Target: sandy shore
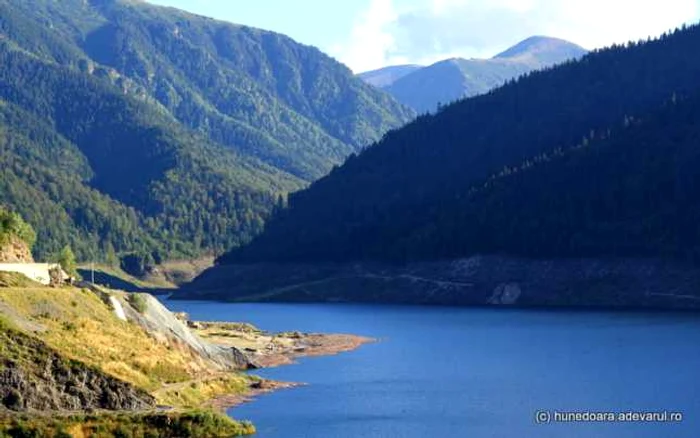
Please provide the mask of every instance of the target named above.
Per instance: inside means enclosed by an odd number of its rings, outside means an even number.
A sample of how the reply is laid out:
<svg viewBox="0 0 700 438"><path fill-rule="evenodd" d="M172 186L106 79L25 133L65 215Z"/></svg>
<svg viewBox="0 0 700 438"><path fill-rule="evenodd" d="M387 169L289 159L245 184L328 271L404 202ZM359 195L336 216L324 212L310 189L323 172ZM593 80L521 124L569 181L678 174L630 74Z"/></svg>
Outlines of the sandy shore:
<svg viewBox="0 0 700 438"><path fill-rule="evenodd" d="M206 322L189 322L191 328L202 338L214 344L237 348L246 354L257 367L267 368L293 364L298 358L333 355L354 350L365 344L375 342L373 338L344 334L311 334L296 332L274 333L264 332L249 324L241 323ZM304 384L263 380L251 384L249 393L242 395L223 396L212 401L210 405L218 409L227 409L251 401L257 396L277 390L292 388Z"/></svg>

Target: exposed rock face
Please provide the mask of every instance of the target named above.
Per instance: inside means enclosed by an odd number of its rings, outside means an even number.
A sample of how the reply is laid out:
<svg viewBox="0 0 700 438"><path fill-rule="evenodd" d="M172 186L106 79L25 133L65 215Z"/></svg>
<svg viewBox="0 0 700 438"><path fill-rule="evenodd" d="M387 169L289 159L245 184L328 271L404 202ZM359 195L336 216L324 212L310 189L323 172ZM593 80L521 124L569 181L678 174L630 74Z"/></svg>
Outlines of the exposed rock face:
<svg viewBox="0 0 700 438"><path fill-rule="evenodd" d="M0 263L35 263L30 250L26 243L16 237L11 236L8 243L3 245L0 248Z"/></svg>
<svg viewBox="0 0 700 438"><path fill-rule="evenodd" d="M222 265L205 272L191 284L174 294L173 299L208 299L242 301L341 302L368 302L449 305L490 305L609 307L634 307L668 309L700 309L700 268L664 260L646 259L577 259L541 260L494 256L478 256L465 259L397 265L364 263L348 264L286 264Z"/></svg>
<svg viewBox="0 0 700 438"><path fill-rule="evenodd" d="M186 323L180 320L154 297L146 294L141 294L146 302L145 311L140 313L123 300L122 305L127 318L141 326L151 334L160 337L167 342L174 342L189 348L203 358L212 362L217 365L223 370L233 370L248 369L256 367L244 353L233 347L224 347L210 344L197 336L187 327Z"/></svg>
<svg viewBox="0 0 700 438"><path fill-rule="evenodd" d="M0 359L0 410L8 410L18 412L47 411L79 411L96 409L103 410L126 410L131 411L155 408L155 399L145 392L117 379L106 375L83 364L64 359L40 341L10 330L3 330L2 339L5 349L11 353Z"/></svg>
<svg viewBox="0 0 700 438"><path fill-rule="evenodd" d="M128 321L123 307L120 301L115 297L110 295L109 300L110 304L116 317L123 321Z"/></svg>
<svg viewBox="0 0 700 438"><path fill-rule="evenodd" d="M522 293L520 286L516 283L510 283L506 284L502 284L496 287L493 296L489 299L488 304L499 305L515 305L520 297Z"/></svg>

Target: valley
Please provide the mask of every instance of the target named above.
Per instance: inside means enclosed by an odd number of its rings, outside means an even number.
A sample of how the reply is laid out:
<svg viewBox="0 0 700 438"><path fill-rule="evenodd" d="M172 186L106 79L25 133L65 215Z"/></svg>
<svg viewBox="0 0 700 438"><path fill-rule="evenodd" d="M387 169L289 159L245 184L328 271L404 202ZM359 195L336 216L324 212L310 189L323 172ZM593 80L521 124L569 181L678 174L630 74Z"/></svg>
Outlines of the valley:
<svg viewBox="0 0 700 438"><path fill-rule="evenodd" d="M401 130L393 132L336 171L289 198L289 207L269 221L265 231L250 244L218 258L218 265L201 275L182 292L182 297L207 296L233 300L245 297L283 297L283 301L367 301L484 304L499 285L513 283L534 285L530 307L569 303L576 306L653 307L667 296L695 296L698 271L695 255L700 237L695 222L699 193L697 189L698 87L694 78L700 66L688 62L683 54L700 36L698 26L679 29L658 40L609 48L588 55L581 60L530 75L487 94L453 104L436 114L422 116ZM405 278L426 266L434 283L445 277L465 284L484 274L484 286L460 289L456 294L430 294L431 287ZM453 274L452 266L477 260L478 272ZM388 272L389 281L367 279L362 273ZM611 290L603 300L587 294L593 290ZM681 300L670 307L694 307L694 299ZM366 297L356 291L357 284L370 283ZM324 280L343 277L323 292ZM256 273L261 265L270 271L261 279ZM613 73L606 67L614 60L618 66ZM402 293L403 288L416 291L416 297ZM675 71L673 77L659 73L668 69Z"/></svg>
<svg viewBox="0 0 700 438"><path fill-rule="evenodd" d="M100 2L34 0L23 2L4 0L0 2L0 85L0 145L2 164L0 203L11 206L35 227L40 237L35 253L44 258L69 243L81 260L119 264L125 257L135 256L149 263L211 255L245 243L262 230L265 219L283 203L287 193L302 188L387 131L413 119L414 112L355 77L346 67L314 48L303 46L280 34L213 20L173 9L119 0Z"/></svg>
<svg viewBox="0 0 700 438"><path fill-rule="evenodd" d="M659 22L654 26L608 5L512 5L472 2L377 1L304 7L277 0L236 4L182 0L0 0L0 438L221 438L244 435L317 438L471 436L615 437L694 437L700 425L691 414L700 408L697 384L700 282L700 60L693 55L700 44L698 17L669 6L668 17L641 4L634 10ZM548 416L557 411L647 413L674 420L653 423L565 424Z"/></svg>

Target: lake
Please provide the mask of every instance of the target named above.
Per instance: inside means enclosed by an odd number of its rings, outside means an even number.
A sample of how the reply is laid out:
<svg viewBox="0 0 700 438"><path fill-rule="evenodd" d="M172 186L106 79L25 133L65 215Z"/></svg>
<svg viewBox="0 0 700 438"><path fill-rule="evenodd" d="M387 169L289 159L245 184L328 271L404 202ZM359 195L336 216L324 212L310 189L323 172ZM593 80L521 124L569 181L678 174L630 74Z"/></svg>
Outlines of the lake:
<svg viewBox="0 0 700 438"><path fill-rule="evenodd" d="M599 438L700 437L700 315L664 313L544 311L531 310L339 305L231 304L170 301L166 303L172 310L185 311L198 320L248 321L268 331L298 331L357 334L377 338L379 342L339 356L305 359L296 365L254 372L269 379L308 383L303 387L264 395L252 403L230 410L231 417L253 420L262 438L429 437L594 437ZM590 421L589 413L608 413L629 420L634 413L667 413L665 422L554 422L577 414Z"/></svg>

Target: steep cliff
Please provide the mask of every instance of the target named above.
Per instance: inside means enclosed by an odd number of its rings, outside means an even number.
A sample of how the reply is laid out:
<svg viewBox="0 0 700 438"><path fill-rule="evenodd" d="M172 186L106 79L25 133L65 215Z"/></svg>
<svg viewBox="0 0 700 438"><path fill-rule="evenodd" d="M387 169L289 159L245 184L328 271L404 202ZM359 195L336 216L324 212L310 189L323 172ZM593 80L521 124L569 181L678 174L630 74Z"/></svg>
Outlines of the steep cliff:
<svg viewBox="0 0 700 438"><path fill-rule="evenodd" d="M145 294L141 294L143 305L141 313L131 305L123 294L120 298L126 318L142 327L150 335L173 346L188 349L200 356L205 360L212 362L215 367L228 371L254 368L256 367L244 353L234 347L224 347L208 343L195 334L180 320L153 296Z"/></svg>

